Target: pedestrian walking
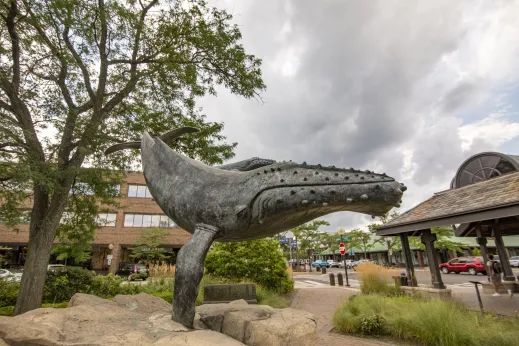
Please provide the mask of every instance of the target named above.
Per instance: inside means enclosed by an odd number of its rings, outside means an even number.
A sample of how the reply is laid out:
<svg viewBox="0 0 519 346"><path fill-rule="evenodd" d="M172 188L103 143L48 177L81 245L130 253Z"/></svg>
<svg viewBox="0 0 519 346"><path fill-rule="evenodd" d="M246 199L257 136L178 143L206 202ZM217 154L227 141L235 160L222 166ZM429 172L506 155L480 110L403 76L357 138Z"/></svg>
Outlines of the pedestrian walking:
<svg viewBox="0 0 519 346"><path fill-rule="evenodd" d="M511 298L513 296L513 292L511 289L507 289L502 282L502 275L503 271L500 262L494 261L494 257L491 253L488 257L489 259L487 263L487 271L489 274L490 280L494 286L496 293L493 294L493 296L500 296L499 291L500 287L506 289Z"/></svg>

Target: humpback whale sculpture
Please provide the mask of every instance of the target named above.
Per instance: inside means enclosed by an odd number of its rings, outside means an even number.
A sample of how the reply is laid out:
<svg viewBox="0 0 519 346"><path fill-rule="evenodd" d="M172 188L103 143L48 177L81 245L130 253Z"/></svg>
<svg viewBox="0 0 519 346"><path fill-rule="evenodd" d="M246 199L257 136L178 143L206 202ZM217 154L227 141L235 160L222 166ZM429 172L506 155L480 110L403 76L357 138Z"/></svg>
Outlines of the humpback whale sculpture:
<svg viewBox="0 0 519 346"><path fill-rule="evenodd" d="M176 152L166 145L165 141L172 141L184 134L197 131L196 128L184 127L155 138L145 133L141 141L115 145L107 150L107 154L119 150L140 148L145 179L152 196L165 213L178 225L193 235L179 251L176 264L173 310L173 319L192 329L195 312L195 302L204 269L203 264L207 253L213 241L242 241L267 237L328 214L339 211L351 211L376 216L383 216L394 206L398 207L406 187L387 175L352 169L342 169L289 162L277 163L272 160L256 158L218 167L211 167Z"/></svg>

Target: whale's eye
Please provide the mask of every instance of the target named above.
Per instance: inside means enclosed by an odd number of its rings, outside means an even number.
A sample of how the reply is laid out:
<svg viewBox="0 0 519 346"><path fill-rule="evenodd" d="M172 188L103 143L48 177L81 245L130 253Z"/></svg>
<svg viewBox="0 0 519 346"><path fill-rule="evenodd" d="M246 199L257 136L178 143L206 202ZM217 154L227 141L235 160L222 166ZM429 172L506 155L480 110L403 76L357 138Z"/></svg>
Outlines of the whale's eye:
<svg viewBox="0 0 519 346"><path fill-rule="evenodd" d="M238 219L241 219L247 217L247 207L245 206L238 206L234 209L236 210L236 215Z"/></svg>

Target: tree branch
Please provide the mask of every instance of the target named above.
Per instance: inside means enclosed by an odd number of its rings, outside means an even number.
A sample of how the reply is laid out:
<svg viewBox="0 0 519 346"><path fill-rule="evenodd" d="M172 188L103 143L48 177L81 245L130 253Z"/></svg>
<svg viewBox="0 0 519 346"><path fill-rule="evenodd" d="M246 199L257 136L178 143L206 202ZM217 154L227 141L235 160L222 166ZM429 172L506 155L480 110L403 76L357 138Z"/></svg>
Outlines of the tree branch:
<svg viewBox="0 0 519 346"><path fill-rule="evenodd" d="M12 79L12 86L15 92L18 96L20 84L20 50L19 37L15 27L16 26L15 21L18 11L17 7L16 0L11 0L11 5L10 5L7 17L5 18L5 22L11 39L12 51L13 74Z"/></svg>
<svg viewBox="0 0 519 346"><path fill-rule="evenodd" d="M69 34L70 26L66 25L63 32L63 39L68 49L81 70L86 89L90 97L93 101L96 99L95 94L93 90L91 85L90 76L88 70L86 66L72 44L70 40Z"/></svg>
<svg viewBox="0 0 519 346"><path fill-rule="evenodd" d="M12 81L7 80L6 75L0 75L0 88L4 91L10 102L11 112L16 118L20 126L23 130L27 145L29 149L28 152L35 160L41 161L45 161L45 154L37 136L29 109L25 103L20 97L19 93L20 81L20 46L19 37L16 28L17 23L16 18L18 11L16 0L11 0L9 12L5 22L11 38L13 65L13 72Z"/></svg>
<svg viewBox="0 0 519 346"><path fill-rule="evenodd" d="M103 103L103 98L106 86L107 77L108 69L108 55L107 50L108 30L106 14L104 0L98 0L99 10L99 17L101 24L101 34L99 48L100 64L98 86L97 91L98 105L95 105L96 111L100 111Z"/></svg>

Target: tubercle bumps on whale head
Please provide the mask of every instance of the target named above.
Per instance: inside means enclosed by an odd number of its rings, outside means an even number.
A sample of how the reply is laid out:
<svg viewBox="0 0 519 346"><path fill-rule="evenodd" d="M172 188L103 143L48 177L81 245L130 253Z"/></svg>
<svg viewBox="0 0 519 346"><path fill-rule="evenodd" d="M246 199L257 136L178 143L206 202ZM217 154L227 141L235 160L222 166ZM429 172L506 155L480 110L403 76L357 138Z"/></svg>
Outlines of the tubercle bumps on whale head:
<svg viewBox="0 0 519 346"><path fill-rule="evenodd" d="M383 183L390 182L395 182L395 179L384 173L380 174L369 170L360 170L352 168L338 168L334 166L310 165L305 162L301 164L290 162L284 162L282 163L277 163L248 172L252 178L264 180L266 185L279 187L288 186L312 186L362 184L367 184L376 183L375 189L380 189ZM400 184L396 187L403 193L407 188L404 184ZM394 206L398 207L400 203L395 202Z"/></svg>

